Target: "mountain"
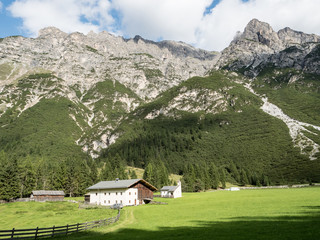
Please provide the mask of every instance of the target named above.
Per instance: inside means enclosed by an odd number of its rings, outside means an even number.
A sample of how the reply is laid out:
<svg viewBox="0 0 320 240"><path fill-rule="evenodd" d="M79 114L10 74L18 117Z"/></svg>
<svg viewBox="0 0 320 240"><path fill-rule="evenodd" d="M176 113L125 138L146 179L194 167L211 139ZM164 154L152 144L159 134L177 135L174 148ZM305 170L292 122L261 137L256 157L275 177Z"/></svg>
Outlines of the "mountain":
<svg viewBox="0 0 320 240"><path fill-rule="evenodd" d="M98 151L114 141L109 135L125 115L145 101L150 101L162 92L193 76L202 76L212 69L218 54L194 48L184 43L168 41L156 42L145 40L138 36L132 39L125 39L114 36L106 32L96 34L92 32L87 35L77 33L67 34L55 28L51 27L40 31L38 38L9 37L1 40L0 45L1 52L0 69L0 84L1 90L0 115L9 115L11 119L19 116L43 100L57 98L72 102L78 109L70 110L69 119L79 127L73 135L77 137L75 141L93 156L97 156ZM2 120L2 125L6 125L6 120Z"/></svg>
<svg viewBox="0 0 320 240"><path fill-rule="evenodd" d="M109 168L122 169L121 164L145 168L149 164L165 166L170 172L183 175L189 191L210 188L215 185L205 185L215 176L226 177L227 181L240 184L274 184L319 181L320 163L320 76L320 37L295 31L288 28L275 32L269 24L253 19L221 53L205 51L180 42L167 41L153 42L137 36L131 40L117 37L105 32L97 34L92 32L87 35L76 33L67 34L53 27L41 30L37 38L11 37L0 39L0 147L9 158L22 159L20 164L24 166L28 159L42 169L45 162L48 176L55 171L62 172L69 166L82 162L79 170L83 176L89 171L90 179L82 183L76 194L81 194L87 183L95 181L97 173ZM41 181L45 182L47 178L43 177ZM63 169L55 163L60 163Z"/></svg>
<svg viewBox="0 0 320 240"><path fill-rule="evenodd" d="M269 24L253 19L248 24L242 33L238 33L234 39L227 48L222 51L221 56L217 64L218 67L224 69L242 71L245 75L253 77L257 75L262 69L268 66L274 66L278 68L293 68L297 70L301 70L309 73L320 74L319 66L320 62L319 56L320 42L320 37L313 34L303 34L305 33L295 31L287 27L276 32L273 30Z"/></svg>

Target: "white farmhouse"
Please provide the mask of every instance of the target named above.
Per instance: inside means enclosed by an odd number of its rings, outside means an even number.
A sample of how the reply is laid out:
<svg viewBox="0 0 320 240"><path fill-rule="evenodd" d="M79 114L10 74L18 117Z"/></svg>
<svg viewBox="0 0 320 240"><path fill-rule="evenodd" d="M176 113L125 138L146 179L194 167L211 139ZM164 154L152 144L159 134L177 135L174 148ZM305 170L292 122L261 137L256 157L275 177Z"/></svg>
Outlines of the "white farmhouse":
<svg viewBox="0 0 320 240"><path fill-rule="evenodd" d="M153 198L153 191L157 190L153 185L142 179L119 180L117 179L114 181L102 181L88 188L90 197L90 203L100 205L111 206L115 204L121 204L124 206L137 205L145 203L151 201Z"/></svg>
<svg viewBox="0 0 320 240"><path fill-rule="evenodd" d="M160 191L161 191L161 197L174 198L182 197L181 182L179 181L177 186L166 186L162 187Z"/></svg>

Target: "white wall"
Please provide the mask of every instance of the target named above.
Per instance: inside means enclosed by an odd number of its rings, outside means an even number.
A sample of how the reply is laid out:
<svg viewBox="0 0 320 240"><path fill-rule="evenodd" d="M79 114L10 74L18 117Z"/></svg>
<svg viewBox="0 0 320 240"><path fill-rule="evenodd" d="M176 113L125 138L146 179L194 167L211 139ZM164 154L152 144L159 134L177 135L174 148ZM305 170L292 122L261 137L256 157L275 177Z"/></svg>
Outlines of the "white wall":
<svg viewBox="0 0 320 240"><path fill-rule="evenodd" d="M161 191L161 197L168 197L170 194L168 191Z"/></svg>
<svg viewBox="0 0 320 240"><path fill-rule="evenodd" d="M139 205L138 196L138 189L136 188L128 188L130 189L124 188L126 189L109 189L91 190L90 193L90 203L100 205L110 206L117 203L122 203L124 207L125 206L134 205Z"/></svg>
<svg viewBox="0 0 320 240"><path fill-rule="evenodd" d="M178 183L178 187L174 192L174 198L182 197L182 194L181 183Z"/></svg>

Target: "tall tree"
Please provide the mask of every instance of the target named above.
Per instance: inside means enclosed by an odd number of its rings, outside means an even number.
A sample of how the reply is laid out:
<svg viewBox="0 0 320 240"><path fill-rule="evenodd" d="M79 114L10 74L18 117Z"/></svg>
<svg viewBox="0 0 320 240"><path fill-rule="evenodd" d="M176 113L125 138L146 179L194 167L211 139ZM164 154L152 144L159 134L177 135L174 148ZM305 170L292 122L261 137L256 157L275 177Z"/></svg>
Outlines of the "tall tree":
<svg viewBox="0 0 320 240"><path fill-rule="evenodd" d="M35 173L33 165L31 161L32 161L30 156L27 156L22 165L19 169L20 171L19 175L20 181L20 197L29 197L34 189L36 185L36 173Z"/></svg>
<svg viewBox="0 0 320 240"><path fill-rule="evenodd" d="M193 192L194 190L195 183L196 181L196 177L194 168L192 164L190 162L185 168L184 172L183 173L183 182L184 184L182 185L184 189L182 190L189 192Z"/></svg>
<svg viewBox="0 0 320 240"><path fill-rule="evenodd" d="M19 197L20 195L20 188L18 172L18 167L17 160L15 159L9 159L5 153L1 151L0 156L0 199L6 200L15 199Z"/></svg>
<svg viewBox="0 0 320 240"><path fill-rule="evenodd" d="M130 179L137 179L138 178L135 170L131 170L130 175Z"/></svg>
<svg viewBox="0 0 320 240"><path fill-rule="evenodd" d="M101 172L100 175L100 180L103 181L114 180L115 178L113 171L113 170L109 161L107 160L104 165L104 167Z"/></svg>
<svg viewBox="0 0 320 240"><path fill-rule="evenodd" d="M223 189L227 188L226 187L226 178L225 169L223 166L220 171L220 181Z"/></svg>
<svg viewBox="0 0 320 240"><path fill-rule="evenodd" d="M152 163L153 162L149 162L146 167L143 175L143 179L151 183L151 184L155 184L155 176L154 167Z"/></svg>
<svg viewBox="0 0 320 240"><path fill-rule="evenodd" d="M218 170L215 164L212 162L210 165L209 174L210 178L210 182L211 186L210 187L214 188L212 189L217 189L219 186L220 178L220 174L219 176Z"/></svg>
<svg viewBox="0 0 320 240"><path fill-rule="evenodd" d="M244 186L249 184L249 181L245 170L243 169L241 169L240 174L240 184Z"/></svg>
<svg viewBox="0 0 320 240"><path fill-rule="evenodd" d="M230 165L230 171L232 176L238 184L239 182L240 184L240 175L238 170L235 164L233 163L235 162L231 162Z"/></svg>

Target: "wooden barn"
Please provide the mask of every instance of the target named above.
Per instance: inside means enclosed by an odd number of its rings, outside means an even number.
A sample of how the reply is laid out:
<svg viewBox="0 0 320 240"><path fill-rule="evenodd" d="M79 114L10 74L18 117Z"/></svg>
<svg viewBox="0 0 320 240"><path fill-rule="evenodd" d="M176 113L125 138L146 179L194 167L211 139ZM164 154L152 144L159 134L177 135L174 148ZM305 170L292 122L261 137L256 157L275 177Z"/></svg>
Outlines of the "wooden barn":
<svg viewBox="0 0 320 240"><path fill-rule="evenodd" d="M88 188L90 192L90 203L101 205L111 206L115 204L122 204L123 206L136 205L142 204L150 202L153 198L153 192L157 190L153 185L142 179L119 180L117 179L114 181L102 181Z"/></svg>
<svg viewBox="0 0 320 240"><path fill-rule="evenodd" d="M64 191L60 191L46 190L34 190L36 191L32 191L32 193L30 197L32 199L34 199L34 201L44 202L45 201L63 201L64 199L65 194Z"/></svg>

